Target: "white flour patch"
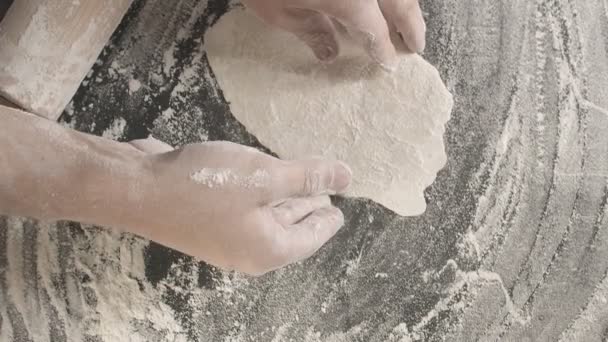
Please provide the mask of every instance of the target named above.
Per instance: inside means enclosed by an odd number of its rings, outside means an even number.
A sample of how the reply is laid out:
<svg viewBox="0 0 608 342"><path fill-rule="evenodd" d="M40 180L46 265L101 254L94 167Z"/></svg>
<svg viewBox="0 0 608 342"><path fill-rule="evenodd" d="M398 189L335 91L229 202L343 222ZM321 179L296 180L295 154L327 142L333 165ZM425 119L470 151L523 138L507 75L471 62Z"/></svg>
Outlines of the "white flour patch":
<svg viewBox="0 0 608 342"><path fill-rule="evenodd" d="M55 323L50 317L58 317L62 323L68 341L122 341L126 340L135 342L162 341L187 342L187 337L183 328L176 319L173 310L162 301L162 288L156 288L145 280L145 268L144 251L149 243L145 240L107 229L103 229L82 225L82 235L70 240L67 250L57 246L57 241L63 241L70 232L70 227L58 224L34 224L29 219L9 218L8 223L8 248L5 261L10 273L7 297L0 292L0 315L7 318L3 309L9 301L19 313L26 314L23 327L34 341L56 341L51 328ZM5 324L0 331L1 341L21 341L19 333L10 329L11 324ZM28 259L34 246L36 259ZM58 281L62 282L62 287L53 286ZM31 292L32 285L41 292ZM31 268L32 262L37 262L37 268ZM71 256L66 262L66 253ZM44 299L47 293L49 302Z"/></svg>
<svg viewBox="0 0 608 342"><path fill-rule="evenodd" d="M171 71L175 65L177 61L175 57L175 51L176 45L174 42L169 50L168 48L164 53L163 56L163 71L166 76L170 76L171 75Z"/></svg>
<svg viewBox="0 0 608 342"><path fill-rule="evenodd" d="M203 169L196 172L191 175L191 179L197 183L211 188L224 186L228 183L232 183L236 179L236 175L234 173L231 169Z"/></svg>
<svg viewBox="0 0 608 342"><path fill-rule="evenodd" d="M265 186L268 184L270 175L266 170L258 169L252 173L244 176L237 173L235 170L226 168L205 168L194 173L189 177L198 184L204 185L210 188L220 187L230 185L235 185L246 189L255 188L260 188Z"/></svg>
<svg viewBox="0 0 608 342"><path fill-rule="evenodd" d="M125 119L121 117L119 117L113 121L110 127L105 130L102 134L102 138L103 137L108 139L117 140L123 136L125 128L127 123Z"/></svg>
<svg viewBox="0 0 608 342"><path fill-rule="evenodd" d="M604 333L603 325L601 323L605 317L608 317L608 277L605 277L597 286L592 295L587 305L569 327L566 331L563 332L560 338L560 341L568 341L601 340Z"/></svg>
<svg viewBox="0 0 608 342"><path fill-rule="evenodd" d="M129 93L132 94L136 92L140 89L142 85L141 82L136 79L132 78L129 81L128 85L129 87Z"/></svg>
<svg viewBox="0 0 608 342"><path fill-rule="evenodd" d="M245 186L248 188L258 188L262 187L267 186L267 185L269 181L270 175L266 170L258 169L258 170L254 171L254 173L245 179Z"/></svg>

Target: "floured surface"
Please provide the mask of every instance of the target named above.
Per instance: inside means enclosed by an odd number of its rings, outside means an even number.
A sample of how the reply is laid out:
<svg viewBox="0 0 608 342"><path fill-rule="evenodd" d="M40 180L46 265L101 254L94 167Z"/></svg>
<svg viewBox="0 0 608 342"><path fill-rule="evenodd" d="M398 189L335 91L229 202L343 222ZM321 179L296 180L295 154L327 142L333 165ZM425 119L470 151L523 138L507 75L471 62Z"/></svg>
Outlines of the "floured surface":
<svg viewBox="0 0 608 342"><path fill-rule="evenodd" d="M382 70L354 46L343 42L341 55L337 61L329 65L318 62L307 47L290 34L269 27L247 10L236 8L220 18L205 36L206 51L213 71L234 115L267 147L284 159L296 159L319 156L344 160L351 166L355 175L349 195L372 199L400 214L409 216L422 214L426 208L423 192L434 180L438 171L446 164L443 140L444 127L450 116L452 100L437 71L418 55L404 56L395 72L389 73Z"/></svg>
<svg viewBox="0 0 608 342"><path fill-rule="evenodd" d="M286 341L326 342L483 341L601 341L608 336L608 121L608 47L608 2L601 0L514 1L510 0L464 0L456 1L420 1L427 18L429 44L424 56L438 67L456 102L445 136L448 158L446 169L426 192L429 200L426 215L403 218L367 199L339 199L334 203L344 211L347 224L318 254L304 262L257 279L220 271L167 248L126 235L75 223L43 224L15 219L0 219L0 341L70 342L161 341L213 342ZM229 7L224 1L176 0L148 0L135 7L62 118L62 124L90 133L124 140L145 138L148 132L174 146L205 141L228 140L267 151L232 115L206 59L202 37ZM134 94L128 86L134 78L143 84Z"/></svg>

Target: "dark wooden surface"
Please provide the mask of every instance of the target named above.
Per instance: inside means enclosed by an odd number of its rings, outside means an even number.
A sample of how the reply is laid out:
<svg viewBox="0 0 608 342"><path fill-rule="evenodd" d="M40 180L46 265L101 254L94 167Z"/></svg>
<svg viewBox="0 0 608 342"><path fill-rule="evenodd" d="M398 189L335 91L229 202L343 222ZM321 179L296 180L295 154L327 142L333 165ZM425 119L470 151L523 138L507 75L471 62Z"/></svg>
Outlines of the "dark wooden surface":
<svg viewBox="0 0 608 342"><path fill-rule="evenodd" d="M429 209L423 217L402 218L367 200L337 200L347 217L346 227L313 259L258 279L225 273L163 247L131 236L73 223L46 223L10 218L0 220L0 336L17 341L398 341L420 340L437 341L602 341L608 335L608 2L604 0L440 0L422 1L428 25L428 48L424 55L440 71L456 102L446 135L449 162L427 194ZM137 0L60 122L76 129L125 141L145 137L150 133L174 146L208 140L227 140L263 148L233 117L204 54L203 34L230 5L225 1L173 0Z"/></svg>

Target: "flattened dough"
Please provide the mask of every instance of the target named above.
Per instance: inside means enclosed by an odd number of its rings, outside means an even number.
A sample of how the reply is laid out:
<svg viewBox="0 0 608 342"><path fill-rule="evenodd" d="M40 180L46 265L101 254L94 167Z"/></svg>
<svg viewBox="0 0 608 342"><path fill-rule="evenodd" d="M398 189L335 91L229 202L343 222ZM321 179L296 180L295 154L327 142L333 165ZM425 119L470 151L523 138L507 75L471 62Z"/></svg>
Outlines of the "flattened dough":
<svg viewBox="0 0 608 342"><path fill-rule="evenodd" d="M262 143L284 159L295 159L318 156L344 160L353 168L354 179L348 195L369 198L402 215L411 216L422 214L426 208L423 192L435 179L437 172L447 163L442 134L452 109L452 97L444 85L436 69L417 55L404 56L395 72L389 73L379 68L358 48L347 42L341 43L341 58L328 66L317 61L307 47L290 34L269 27L248 11L236 7L221 18L205 35L205 45L210 64L233 114Z"/></svg>

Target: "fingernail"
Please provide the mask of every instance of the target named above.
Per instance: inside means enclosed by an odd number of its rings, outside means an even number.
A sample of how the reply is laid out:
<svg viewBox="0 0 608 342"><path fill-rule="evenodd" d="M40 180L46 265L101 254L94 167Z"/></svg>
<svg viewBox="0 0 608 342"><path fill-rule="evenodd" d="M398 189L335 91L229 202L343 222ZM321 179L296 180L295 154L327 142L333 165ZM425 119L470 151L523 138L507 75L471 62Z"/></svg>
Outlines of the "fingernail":
<svg viewBox="0 0 608 342"><path fill-rule="evenodd" d="M417 53L422 53L425 49L426 42L426 38L425 29L419 29L417 30L408 32L408 33L403 35L406 44L411 51Z"/></svg>
<svg viewBox="0 0 608 342"><path fill-rule="evenodd" d="M343 212L339 209L335 207L330 208L333 219L334 218L339 225L339 226L343 226L344 224L345 218Z"/></svg>
<svg viewBox="0 0 608 342"><path fill-rule="evenodd" d="M426 42L425 37L425 31L422 31L415 35L415 42L416 50L418 53L422 53L425 49Z"/></svg>
<svg viewBox="0 0 608 342"><path fill-rule="evenodd" d="M348 188L352 180L352 170L345 163L341 162L337 162L337 163L334 169L333 180L333 187L338 193L343 192Z"/></svg>

